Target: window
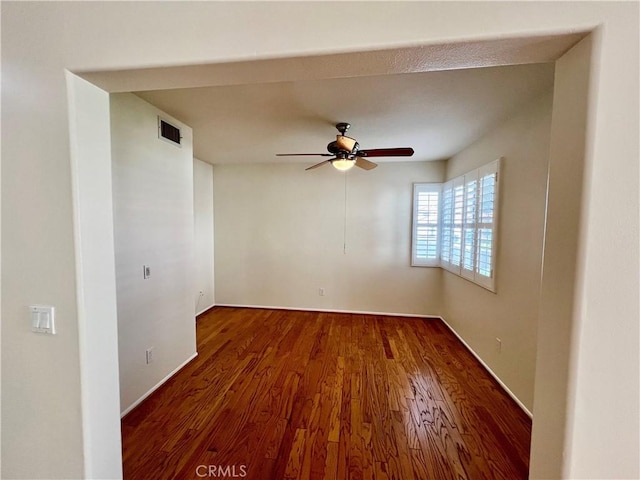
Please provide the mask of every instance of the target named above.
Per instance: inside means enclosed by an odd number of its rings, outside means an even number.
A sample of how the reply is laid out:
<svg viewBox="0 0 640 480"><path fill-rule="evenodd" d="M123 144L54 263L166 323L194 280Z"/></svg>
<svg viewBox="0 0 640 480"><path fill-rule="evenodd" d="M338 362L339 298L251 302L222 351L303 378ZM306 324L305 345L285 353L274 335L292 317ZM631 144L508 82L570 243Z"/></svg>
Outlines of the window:
<svg viewBox="0 0 640 480"><path fill-rule="evenodd" d="M499 159L492 163L442 184L414 184L414 217L412 266L439 266L495 292L494 272L495 266Z"/></svg>
<svg viewBox="0 0 640 480"><path fill-rule="evenodd" d="M440 206L439 207L441 184L414 184L413 228L412 251L412 266L439 266L439 228Z"/></svg>

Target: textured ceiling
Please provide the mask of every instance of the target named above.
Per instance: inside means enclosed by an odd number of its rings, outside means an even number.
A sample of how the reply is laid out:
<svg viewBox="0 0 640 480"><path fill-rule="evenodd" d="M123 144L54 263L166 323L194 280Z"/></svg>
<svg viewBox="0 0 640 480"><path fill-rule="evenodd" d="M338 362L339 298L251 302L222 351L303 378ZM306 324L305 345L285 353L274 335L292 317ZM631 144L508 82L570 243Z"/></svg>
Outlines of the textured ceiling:
<svg viewBox="0 0 640 480"><path fill-rule="evenodd" d="M416 152L412 160L434 160L447 158L455 154L528 102L552 87L554 62L586 35L585 30L525 36L459 40L450 43L390 46L386 49L345 52L310 52L291 57L230 59L226 62L189 65L163 65L102 71L73 71L108 92L133 92L194 128L194 156L211 163L260 163L293 162L312 164L317 159L306 157L275 157L276 153L300 152L323 153L337 133L333 125L339 121L353 124L348 134L357 139L363 149L413 146Z"/></svg>
<svg viewBox="0 0 640 480"><path fill-rule="evenodd" d="M132 92L194 128L194 156L211 163L269 163L284 162L315 163L316 157L275 157L276 153L325 153L327 144L336 138L336 122L350 122L352 127L348 134L359 142L362 149L401 147L413 147L416 153L411 160L436 160L450 157L484 134L494 125L552 87L554 62L585 36L586 32L575 32L483 39L469 39L449 43L402 46L355 52L317 52L295 57L248 59L231 59L227 62L193 65L153 66L105 71L75 71L78 75L108 92Z"/></svg>
<svg viewBox="0 0 640 480"><path fill-rule="evenodd" d="M194 131L194 156L209 163L265 163L286 162L315 163L315 159L300 157L276 157L275 153L326 153L326 144L335 139L336 132L333 125L338 122L349 122L353 126L347 134L357 139L363 149L411 146L416 150L412 160L438 160L452 156L523 105L551 88L553 81L553 63L533 64L339 78L228 85L135 92L139 96L192 127Z"/></svg>
<svg viewBox="0 0 640 480"><path fill-rule="evenodd" d="M478 138L494 125L552 86L554 62L587 34L582 31L536 35L462 40L449 43L399 46L382 49L348 52L312 52L297 57L232 59L226 62L185 65L152 66L103 71L73 71L108 92L133 92L192 127L194 131L194 154L209 163L254 163L297 162L311 164L317 159L306 157L275 157L276 153L299 152L323 153L337 133L333 125L339 121L353 124L348 134L357 139L363 149L411 146L416 150L413 160L436 160L450 157Z"/></svg>

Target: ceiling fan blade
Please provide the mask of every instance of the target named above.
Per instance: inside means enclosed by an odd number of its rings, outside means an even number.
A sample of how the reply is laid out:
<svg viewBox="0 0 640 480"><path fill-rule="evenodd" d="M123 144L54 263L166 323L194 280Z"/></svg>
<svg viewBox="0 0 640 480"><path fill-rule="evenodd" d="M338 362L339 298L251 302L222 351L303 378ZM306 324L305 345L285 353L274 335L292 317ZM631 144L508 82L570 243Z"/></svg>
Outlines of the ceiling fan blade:
<svg viewBox="0 0 640 480"><path fill-rule="evenodd" d="M319 167L323 165L332 162L330 161L335 159L329 159L331 160L326 160L319 163L311 166L305 169L306 170L311 170Z"/></svg>
<svg viewBox="0 0 640 480"><path fill-rule="evenodd" d="M355 164L356 166L366 170L371 170L377 167L379 165L375 163L365 159L359 156L356 156L355 160Z"/></svg>
<svg viewBox="0 0 640 480"><path fill-rule="evenodd" d="M276 154L276 156L319 156L330 157L334 155L332 154L326 153L321 154L309 153L294 153L290 154Z"/></svg>
<svg viewBox="0 0 640 480"><path fill-rule="evenodd" d="M389 157L393 156L398 157L409 157L413 155L415 151L411 148L407 147L405 148L389 148L381 149L359 150L357 155L364 157Z"/></svg>

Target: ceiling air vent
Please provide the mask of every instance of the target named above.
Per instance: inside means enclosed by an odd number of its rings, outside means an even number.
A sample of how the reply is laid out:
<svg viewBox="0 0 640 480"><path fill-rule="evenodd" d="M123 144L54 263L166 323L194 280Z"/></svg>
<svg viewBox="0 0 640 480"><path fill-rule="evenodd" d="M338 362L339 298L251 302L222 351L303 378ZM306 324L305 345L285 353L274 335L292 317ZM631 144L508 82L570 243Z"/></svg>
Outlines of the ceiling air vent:
<svg viewBox="0 0 640 480"><path fill-rule="evenodd" d="M164 139L176 145L181 146L181 140L180 129L162 119L163 118L158 117L159 138Z"/></svg>

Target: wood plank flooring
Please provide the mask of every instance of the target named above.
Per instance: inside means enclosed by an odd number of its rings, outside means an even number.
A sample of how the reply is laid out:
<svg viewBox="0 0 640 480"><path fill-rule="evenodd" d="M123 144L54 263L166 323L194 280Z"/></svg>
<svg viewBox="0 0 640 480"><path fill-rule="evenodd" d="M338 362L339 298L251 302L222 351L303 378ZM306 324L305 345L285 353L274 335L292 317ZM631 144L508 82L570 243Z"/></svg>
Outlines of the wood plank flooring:
<svg viewBox="0 0 640 480"><path fill-rule="evenodd" d="M440 320L366 315L217 307L199 318L196 326L199 356L122 420L124 479L188 479L205 478L291 479L379 479L389 480L526 479L528 474L531 421L504 392Z"/></svg>

